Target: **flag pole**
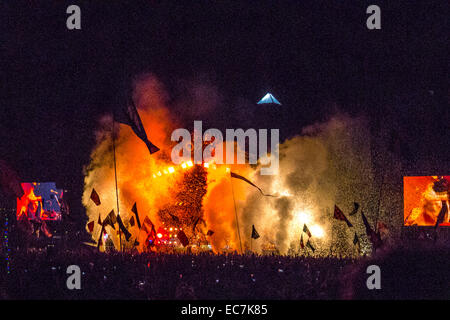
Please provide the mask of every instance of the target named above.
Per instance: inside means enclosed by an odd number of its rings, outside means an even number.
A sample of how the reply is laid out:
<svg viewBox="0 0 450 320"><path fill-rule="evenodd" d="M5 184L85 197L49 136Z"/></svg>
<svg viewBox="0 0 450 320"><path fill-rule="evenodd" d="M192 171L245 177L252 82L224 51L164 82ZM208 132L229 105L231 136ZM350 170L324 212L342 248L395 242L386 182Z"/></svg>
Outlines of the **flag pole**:
<svg viewBox="0 0 450 320"><path fill-rule="evenodd" d="M117 214L120 215L119 203L119 199L117 181L117 174L116 157L115 138L115 116L113 112L112 131L113 153L114 164L115 182L116 199L117 205ZM119 250L122 251L122 244L120 228L119 229Z"/></svg>
<svg viewBox="0 0 450 320"><path fill-rule="evenodd" d="M240 245L241 254L243 254L242 250L242 246L240 232L238 218L236 207L236 204L235 199L233 186L232 182L231 173L231 169L230 171L230 180L232 192L233 198L234 208L236 220L236 222L238 234Z"/></svg>
<svg viewBox="0 0 450 320"><path fill-rule="evenodd" d="M104 229L104 223L102 223L102 227L100 232L100 236L97 244L97 250L100 251L100 246L102 242L102 240Z"/></svg>

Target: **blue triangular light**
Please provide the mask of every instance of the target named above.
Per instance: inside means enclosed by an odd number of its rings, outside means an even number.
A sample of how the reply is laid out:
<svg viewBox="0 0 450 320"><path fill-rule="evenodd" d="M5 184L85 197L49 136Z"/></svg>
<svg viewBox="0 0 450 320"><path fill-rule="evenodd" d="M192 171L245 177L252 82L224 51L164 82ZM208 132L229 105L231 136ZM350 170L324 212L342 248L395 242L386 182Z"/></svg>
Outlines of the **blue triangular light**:
<svg viewBox="0 0 450 320"><path fill-rule="evenodd" d="M269 104L274 103L280 105L282 104L270 93L268 93L256 104Z"/></svg>

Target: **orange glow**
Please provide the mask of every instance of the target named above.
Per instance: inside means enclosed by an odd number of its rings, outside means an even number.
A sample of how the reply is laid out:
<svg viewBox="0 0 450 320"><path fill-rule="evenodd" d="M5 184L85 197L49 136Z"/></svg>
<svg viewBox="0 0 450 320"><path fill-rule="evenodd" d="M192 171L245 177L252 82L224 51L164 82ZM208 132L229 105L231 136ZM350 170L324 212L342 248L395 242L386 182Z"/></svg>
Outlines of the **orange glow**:
<svg viewBox="0 0 450 320"><path fill-rule="evenodd" d="M117 124L116 152L119 204L122 209L121 217L125 224L132 218L131 208L136 201L141 221L148 215L161 235L161 241L166 238L166 233L158 230L158 226L164 226L158 213L165 207L178 203L177 215L183 223L187 220L183 216L184 207L193 206L186 201L181 201L174 196L182 179L196 169L192 160L180 164L181 168L171 162L171 153L174 143L169 139L174 129L188 126L178 119L176 114L171 114L165 98L163 87L155 78L150 76L137 82L133 97L149 139L162 150L150 155L146 146L127 125ZM99 129L96 133L97 143L91 154L91 162L86 169L83 203L90 221L97 221L99 217L103 221L112 208L116 208L114 169L111 165L112 155L110 127L112 116L108 115L101 119ZM225 171L225 166L217 166L219 170L208 170L206 178L206 191L202 203L204 226L215 231L215 235L210 239L213 249L218 251L226 245L233 249L237 248L238 240L235 224L235 216L229 175ZM139 242L138 251L143 252L147 237L146 232L139 232L139 228L133 227L128 229L132 233L131 242L126 245L131 247L135 239ZM245 201L247 194L255 191L246 184L237 182L234 187L235 196L237 203ZM231 168L248 177L252 170L249 165L236 165ZM108 225L106 229L117 250L120 245L119 238ZM97 191L101 199L101 205L97 206L89 199L93 187ZM171 224L182 232L185 228L187 236L191 237L191 229L186 224ZM98 241L100 228L96 227L92 235L93 240ZM201 166L210 169L215 166L211 162ZM176 236L172 227L172 236Z"/></svg>
<svg viewBox="0 0 450 320"><path fill-rule="evenodd" d="M437 218L442 208L443 203L448 206L449 198L448 192L436 192L433 187L438 180L438 176L418 176L414 177L404 177L404 221L405 225L431 226L436 224ZM448 212L444 218L444 223L448 222ZM450 182L450 176L444 176L443 178Z"/></svg>
<svg viewBox="0 0 450 320"><path fill-rule="evenodd" d="M24 195L19 199L17 199L17 218L20 219L24 215L26 216L28 211L33 214L40 218L43 210L43 205L42 201L43 201L41 196L36 196L34 192L34 188L30 185L36 185L36 183L30 184L21 184L24 191Z"/></svg>

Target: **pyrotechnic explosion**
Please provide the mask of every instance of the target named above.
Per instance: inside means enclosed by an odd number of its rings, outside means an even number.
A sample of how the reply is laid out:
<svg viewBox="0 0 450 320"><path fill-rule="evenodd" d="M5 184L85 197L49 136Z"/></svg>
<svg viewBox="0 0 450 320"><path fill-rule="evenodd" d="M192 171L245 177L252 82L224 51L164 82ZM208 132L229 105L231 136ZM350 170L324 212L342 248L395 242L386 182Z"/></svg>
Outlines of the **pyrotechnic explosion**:
<svg viewBox="0 0 450 320"><path fill-rule="evenodd" d="M136 201L142 222L147 215L156 226L173 225L183 228L191 243L209 242L216 253L228 248L239 251L239 238L236 225L235 208L240 224L240 235L243 246L260 252L269 247L276 248L282 254L293 254L299 252L300 238L305 223L311 231L311 240L317 249L316 254L326 254L331 250L346 251L353 236L339 237L341 233L348 232L343 225L333 220L332 209L336 203L349 212L355 198L369 211L375 207L371 196L374 192L374 174L372 170L368 128L363 118L351 118L345 115L337 116L324 123L313 125L299 130L300 134L280 144L280 164L278 174L269 176L259 175L262 165L218 165L211 163L196 165L189 161L177 166L171 162L170 155L174 143L170 141L171 131L186 124L172 112L162 84L154 76L146 76L136 83L134 98L149 138L162 150L150 156L145 144L135 136L130 128L116 123L116 149L120 215L133 236L125 246L131 248L136 238L140 244L138 249L142 251L146 235L128 224L132 216L131 208ZM117 212L112 145L112 116L105 116L97 133L97 144L91 155L91 162L85 169L85 188L83 200L90 221L104 220L107 214L113 209ZM230 178L230 170L244 176L275 197L265 197L257 190L239 180ZM107 225L106 230L115 247L119 248L118 232ZM101 198L101 205L97 206L89 200L92 188L97 190ZM256 227L261 236L259 240L251 242L252 224ZM94 240L98 239L101 228L98 224L92 234ZM207 230L215 231L213 236L205 236ZM213 111L208 98L208 108L201 108Z"/></svg>

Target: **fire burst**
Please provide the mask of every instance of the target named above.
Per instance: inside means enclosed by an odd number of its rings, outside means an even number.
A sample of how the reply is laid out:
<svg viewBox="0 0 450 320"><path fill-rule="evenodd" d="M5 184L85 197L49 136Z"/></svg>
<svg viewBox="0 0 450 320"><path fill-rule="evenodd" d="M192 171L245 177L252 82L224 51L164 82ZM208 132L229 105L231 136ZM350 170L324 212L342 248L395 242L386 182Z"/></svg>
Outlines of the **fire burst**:
<svg viewBox="0 0 450 320"><path fill-rule="evenodd" d="M355 192L348 183L356 182L367 186L367 190L358 189L359 197L369 199L372 183L368 161L370 150L366 145L357 145L351 135L365 135L364 127L355 120L336 119L315 128L308 128L308 137L297 136L280 144L280 168L278 176L260 176L261 163L253 167L247 164L239 165L217 165L211 162L197 164L187 161L178 166L172 164L170 155L174 143L170 140L171 132L180 126L180 122L168 110L161 84L153 77L137 83L135 101L144 125L148 130L149 138L162 150L150 156L146 147L128 126L120 126L116 137L117 169L120 215L125 225L132 235L130 242L123 245L131 249L135 241L139 242L138 250L143 251L146 238L145 234L129 224L132 215L131 210L134 203L138 204L141 221L147 216L157 228L163 225L183 228L191 242L200 244L207 241L217 253L225 249L235 250L240 248L235 215L235 210L240 223L241 241L244 248L249 247L252 225L256 226L262 237L253 242L253 250L260 251L264 243L272 243L283 253L287 253L290 246L298 247L303 224L307 224L313 238L325 245L330 239L327 234L331 227L332 216L326 215L327 209L334 206L338 189L347 191L348 195L340 191L340 199L353 204ZM116 208L111 129L111 116L105 116L101 121L101 127L97 134L97 144L91 155L91 162L85 169L85 190L82 200L91 221L103 220L110 211ZM231 171L246 177L254 182L267 193L277 197L264 197L255 189L240 181L231 181L230 175ZM119 249L119 237L116 231L107 226L106 230L115 247ZM89 199L92 188L97 189L102 201L98 208ZM98 239L101 227L96 226L92 234L93 239ZM343 163L340 154L346 154L348 159L363 159ZM208 230L215 232L212 236L205 236ZM200 219L194 231L194 222ZM353 131L349 134L350 126Z"/></svg>

